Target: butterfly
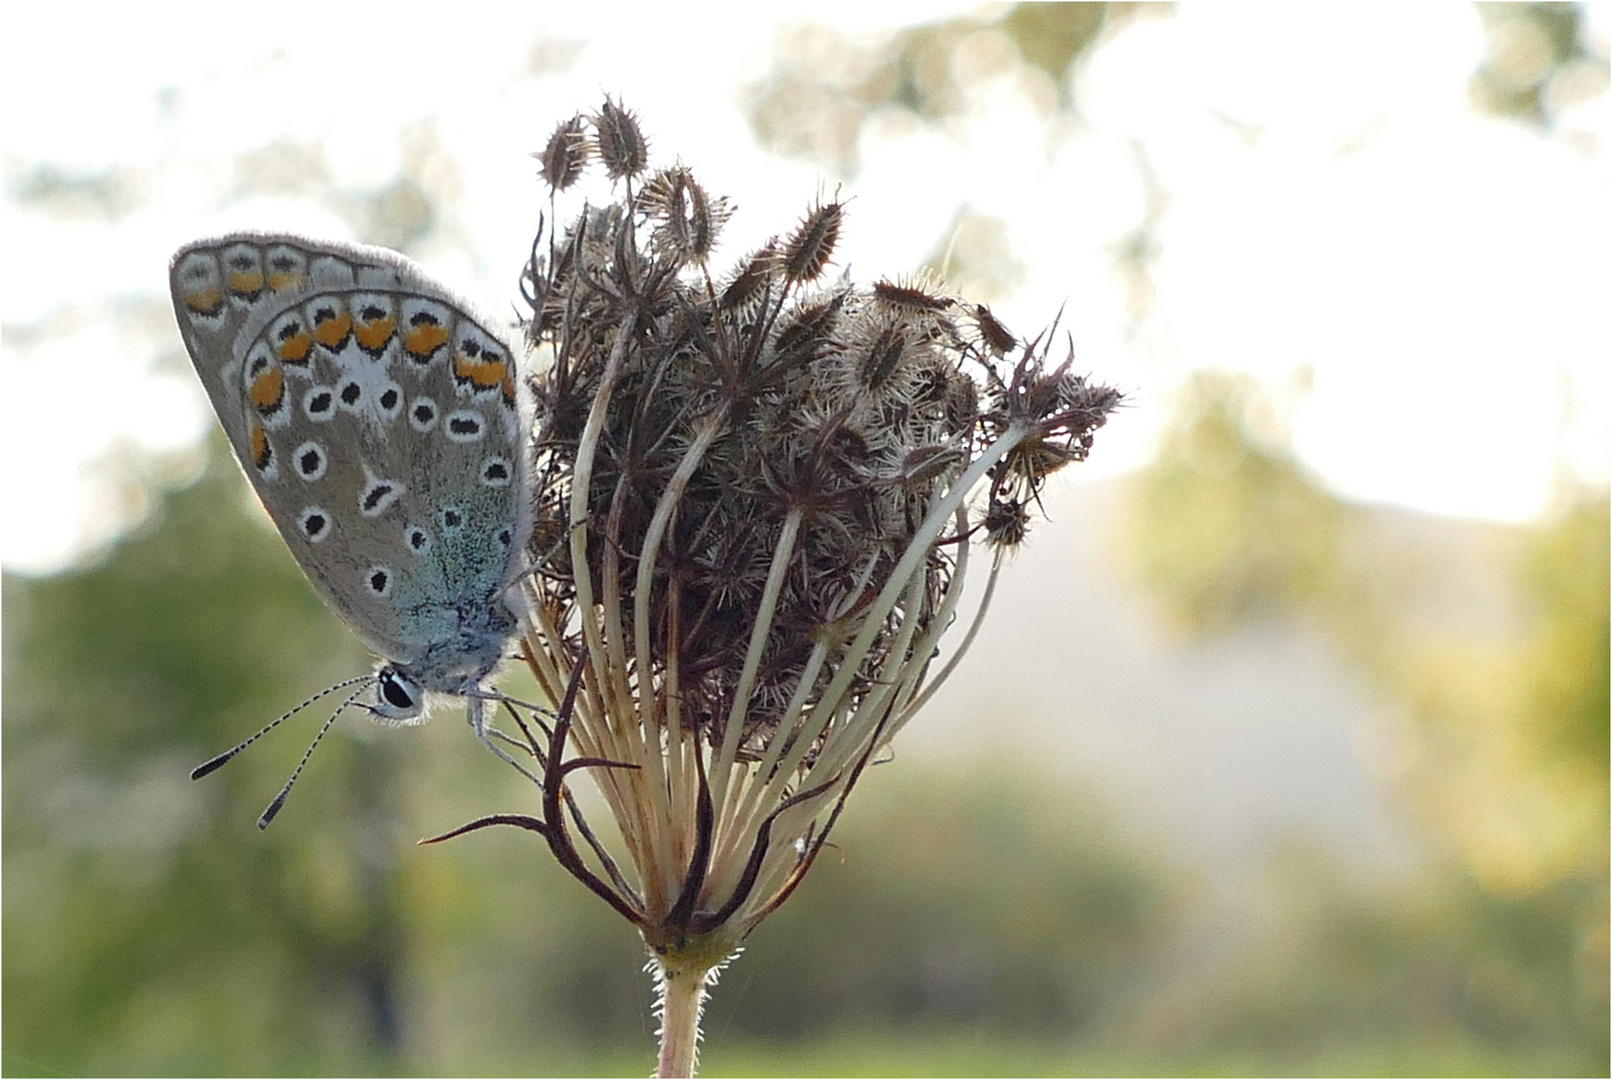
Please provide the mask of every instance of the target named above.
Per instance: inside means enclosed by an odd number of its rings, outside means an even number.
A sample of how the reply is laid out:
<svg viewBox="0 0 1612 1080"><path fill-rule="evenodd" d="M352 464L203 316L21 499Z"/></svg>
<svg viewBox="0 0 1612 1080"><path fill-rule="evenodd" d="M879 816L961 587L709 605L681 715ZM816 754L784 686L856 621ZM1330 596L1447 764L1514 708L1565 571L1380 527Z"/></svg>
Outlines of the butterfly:
<svg viewBox="0 0 1612 1080"><path fill-rule="evenodd" d="M302 570L343 621L381 660L374 672L329 689L360 684L337 711L356 704L386 722L411 723L423 720L428 692L462 697L476 736L508 760L487 738L485 704L498 696L485 685L518 628L509 587L527 564L523 553L531 532L532 404L514 354L465 303L402 256L388 250L277 234L237 233L187 244L170 261L170 287L181 337L242 469ZM204 776L278 724L280 720L192 773ZM307 760L306 754L279 797L258 821L262 828L274 817Z"/></svg>

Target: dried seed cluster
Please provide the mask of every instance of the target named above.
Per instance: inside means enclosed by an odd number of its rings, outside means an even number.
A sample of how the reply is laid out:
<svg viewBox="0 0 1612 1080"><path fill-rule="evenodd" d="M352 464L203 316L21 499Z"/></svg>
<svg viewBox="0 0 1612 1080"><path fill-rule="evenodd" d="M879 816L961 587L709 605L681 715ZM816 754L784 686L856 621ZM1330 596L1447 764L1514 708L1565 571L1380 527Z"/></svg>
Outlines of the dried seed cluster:
<svg viewBox="0 0 1612 1080"><path fill-rule="evenodd" d="M539 358L531 575L523 582L523 657L556 712L510 710L523 739L488 732L531 756L535 770L502 753L542 791L542 814L491 814L435 839L506 824L540 833L562 866L637 927L652 957L664 1022L658 1075L692 1075L700 1005L713 978L754 928L792 894L821 851L864 768L952 670L980 623L1005 552L1021 542L1047 475L1082 458L1121 395L1049 363L1045 337L1023 343L980 305L965 303L923 277L862 288L828 274L846 214L838 200L818 201L791 231L764 244L723 276L708 265L732 209L681 166L649 172L648 144L631 112L608 100L597 114L563 122L538 157L554 203L596 159L611 182L612 197L534 244L522 281L528 343ZM980 540L995 552L971 627L936 674L928 671L958 610L971 551ZM569 776L587 772L618 832L601 838L571 794Z"/></svg>
<svg viewBox="0 0 1612 1080"><path fill-rule="evenodd" d="M821 200L792 228L717 277L706 266L731 209L680 166L649 173L647 143L631 113L609 101L597 115L561 123L540 157L544 181L556 192L572 185L593 158L615 184L615 201L589 208L545 244L540 237L523 278L529 343L550 357L537 383L540 481L533 548L538 596L572 656L585 654L583 620L602 608L608 644L633 670L638 690L676 699L679 726L713 748L726 742L736 762L761 760L775 739L810 738L803 764L834 735L834 724L800 722L835 674L832 652L862 633L869 604L905 558L924 559L923 584L885 612L834 709L848 717L893 660L925 665L946 606L958 538L978 534L999 548L1022 542L1038 491L1049 473L1086 456L1093 436L1122 395L1048 362L1047 339L1021 342L981 305L964 303L923 278L858 287L828 274L845 216L843 203ZM943 535L919 534L941 498L965 481L979 492L949 516Z"/></svg>

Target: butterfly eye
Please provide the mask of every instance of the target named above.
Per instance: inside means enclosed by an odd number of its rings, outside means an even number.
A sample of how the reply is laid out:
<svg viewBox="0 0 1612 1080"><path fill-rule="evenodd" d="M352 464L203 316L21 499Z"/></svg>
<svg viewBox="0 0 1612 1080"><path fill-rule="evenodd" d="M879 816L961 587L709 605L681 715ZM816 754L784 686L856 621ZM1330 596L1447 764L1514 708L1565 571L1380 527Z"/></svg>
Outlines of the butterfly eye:
<svg viewBox="0 0 1612 1080"><path fill-rule="evenodd" d="M411 720L419 717L422 712L420 689L413 681L388 664L377 671L377 702L375 708L380 715L393 720Z"/></svg>

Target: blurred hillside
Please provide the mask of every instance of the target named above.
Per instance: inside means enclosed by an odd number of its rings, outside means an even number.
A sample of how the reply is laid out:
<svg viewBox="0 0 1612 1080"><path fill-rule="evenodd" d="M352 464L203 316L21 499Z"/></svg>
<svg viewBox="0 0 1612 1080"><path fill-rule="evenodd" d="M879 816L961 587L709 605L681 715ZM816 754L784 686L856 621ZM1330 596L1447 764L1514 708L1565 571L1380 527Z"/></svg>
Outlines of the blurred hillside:
<svg viewBox="0 0 1612 1080"><path fill-rule="evenodd" d="M995 608L964 663L897 751L899 760L948 761L971 752L1059 771L1124 800L1138 833L1168 836L1176 853L1227 885L1256 873L1271 842L1290 833L1303 833L1354 858L1373 873L1404 869L1415 857L1415 839L1396 816L1370 756L1378 732L1371 721L1382 703L1312 629L1272 620L1212 636L1187 636L1169 624L1160 606L1141 589L1126 550L1137 479L1128 477L1089 483L1056 484L1047 506L1052 520L1036 524L1029 541L1002 575ZM1455 544L1489 532L1490 526L1388 510L1385 525L1419 522ZM992 723L1006 697L1014 705L1011 722Z"/></svg>
<svg viewBox="0 0 1612 1080"><path fill-rule="evenodd" d="M1305 482L1283 450L1249 435L1249 388L1210 379L1182 407L1175 441L1146 475L1059 491L1047 525L1006 573L992 620L954 682L858 789L831 853L726 975L709 1013L708 1074L826 1069L965 1073L987 1059L1001 1072L1580 1072L1606 1067L1606 503L1577 503L1542 528L1484 526L1337 503ZM193 785L187 769L362 660L247 501L234 468L218 457L199 483L166 496L162 513L96 568L46 579L5 578L4 1037L7 1072L610 1073L636 1068L653 1026L633 935L522 834L476 836L426 850L409 842L489 811L530 810L530 796L446 714L420 729L392 730L344 719L270 831L251 825L299 753L317 707L217 775ZM1554 801L1512 808L1542 776L1553 777Z"/></svg>

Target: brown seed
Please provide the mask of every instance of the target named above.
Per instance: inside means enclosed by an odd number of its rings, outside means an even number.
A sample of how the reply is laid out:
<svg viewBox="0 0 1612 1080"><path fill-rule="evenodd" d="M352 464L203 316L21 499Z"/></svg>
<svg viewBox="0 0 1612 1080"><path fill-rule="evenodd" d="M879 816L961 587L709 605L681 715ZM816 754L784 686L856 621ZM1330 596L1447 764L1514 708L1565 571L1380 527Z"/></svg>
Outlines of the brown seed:
<svg viewBox="0 0 1612 1080"><path fill-rule="evenodd" d="M540 175L553 191L567 190L580 177L588 157L588 144L584 134L582 117L577 115L558 125L543 151L537 155L542 164Z"/></svg>
<svg viewBox="0 0 1612 1080"><path fill-rule="evenodd" d="M843 203L833 202L813 209L785 242L781 251L781 260L786 279L792 283L812 280L820 275L830 260L843 220Z"/></svg>
<svg viewBox="0 0 1612 1080"><path fill-rule="evenodd" d="M607 175L613 180L640 175L647 164L647 143L633 113L607 98L594 120L599 157L606 167Z"/></svg>

